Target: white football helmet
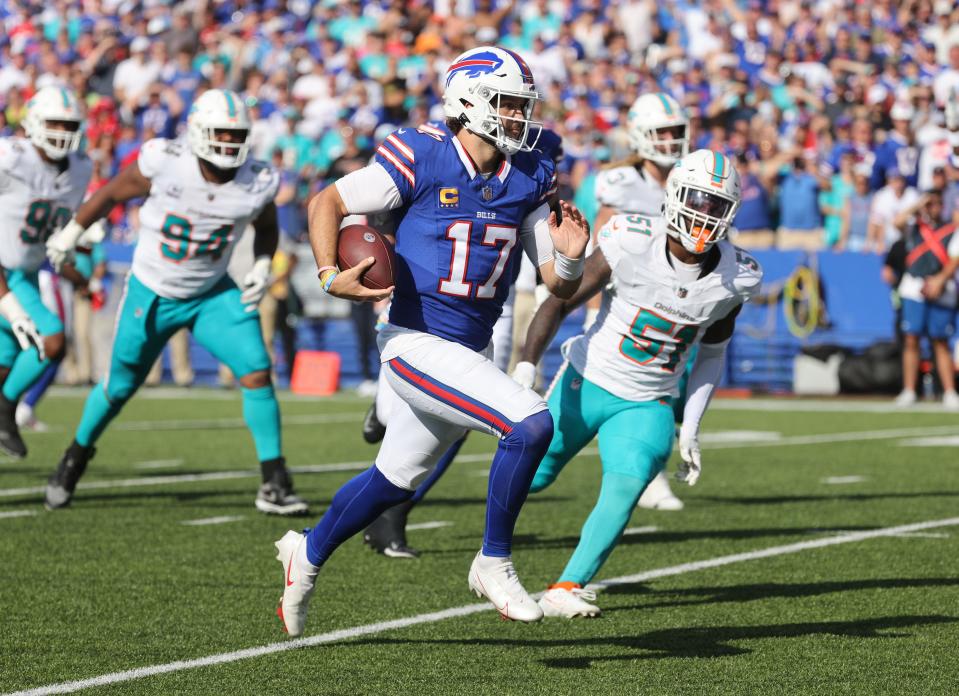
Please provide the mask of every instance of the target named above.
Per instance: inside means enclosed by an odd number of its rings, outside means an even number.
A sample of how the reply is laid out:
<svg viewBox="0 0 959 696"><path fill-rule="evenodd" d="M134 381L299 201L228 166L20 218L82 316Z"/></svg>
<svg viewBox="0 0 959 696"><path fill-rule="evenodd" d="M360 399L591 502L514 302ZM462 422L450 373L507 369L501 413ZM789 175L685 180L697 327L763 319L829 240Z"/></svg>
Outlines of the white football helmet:
<svg viewBox="0 0 959 696"><path fill-rule="evenodd" d="M197 157L206 161L221 169L232 169L241 166L247 158L251 147L250 138L251 120L245 103L236 93L230 90L210 89L202 94L192 105L188 117L188 141L192 151ZM227 142L216 139L216 131L243 131L243 139L238 142Z"/></svg>
<svg viewBox="0 0 959 696"><path fill-rule="evenodd" d="M513 154L519 151L531 151L535 146L543 124L530 120L536 102L542 98L535 90L532 72L524 60L512 51L496 47L483 46L469 50L456 58L445 73L444 110L446 117L457 120L470 132L490 140L502 153ZM522 119L499 115L500 102L503 97L517 97L525 100ZM535 133L530 134L531 128L536 129Z"/></svg>
<svg viewBox="0 0 959 696"><path fill-rule="evenodd" d="M23 122L25 132L32 143L52 159L59 160L78 149L81 141L83 116L79 103L72 91L63 87L51 85L41 88L27 103L27 112ZM59 122L65 125L74 124L73 129L50 128L50 122Z"/></svg>
<svg viewBox="0 0 959 696"><path fill-rule="evenodd" d="M688 154L689 140L689 121L681 106L671 95L660 92L641 95L632 105L627 116L627 134L632 148L639 156L663 166L671 166ZM660 130L679 130L679 136L660 138Z"/></svg>
<svg viewBox="0 0 959 696"><path fill-rule="evenodd" d="M687 250L696 254L703 254L717 242L726 237L728 229L738 210L741 202L741 188L740 177L731 160L719 152L702 149L689 154L678 162L669 173L666 183L663 210L669 234L680 241Z"/></svg>

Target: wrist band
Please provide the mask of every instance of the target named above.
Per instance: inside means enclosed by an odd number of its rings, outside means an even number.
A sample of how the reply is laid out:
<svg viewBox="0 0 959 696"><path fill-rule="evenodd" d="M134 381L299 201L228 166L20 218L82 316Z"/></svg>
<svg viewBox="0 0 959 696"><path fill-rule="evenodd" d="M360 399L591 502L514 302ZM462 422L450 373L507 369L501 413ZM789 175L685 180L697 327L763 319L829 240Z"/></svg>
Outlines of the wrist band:
<svg viewBox="0 0 959 696"><path fill-rule="evenodd" d="M338 266L328 265L322 267L318 269L317 274L318 272L318 277L323 275L324 271L330 270L339 271Z"/></svg>
<svg viewBox="0 0 959 696"><path fill-rule="evenodd" d="M585 257L581 257L577 259L573 259L566 256L555 250L554 255L554 271L559 278L566 280L577 280L582 276L585 263Z"/></svg>
<svg viewBox="0 0 959 696"><path fill-rule="evenodd" d="M324 292L328 292L333 282L340 272L335 269L326 269L320 278Z"/></svg>

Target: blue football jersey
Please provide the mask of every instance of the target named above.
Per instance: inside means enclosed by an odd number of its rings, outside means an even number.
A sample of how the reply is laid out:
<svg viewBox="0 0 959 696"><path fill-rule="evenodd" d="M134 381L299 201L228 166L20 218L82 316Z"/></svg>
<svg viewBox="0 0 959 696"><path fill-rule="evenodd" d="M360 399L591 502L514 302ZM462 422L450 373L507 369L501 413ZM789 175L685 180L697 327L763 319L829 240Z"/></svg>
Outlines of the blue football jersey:
<svg viewBox="0 0 959 696"><path fill-rule="evenodd" d="M491 340L492 330L519 270L522 248L519 237L520 227L527 215L544 203L555 187L554 163L539 152L522 152L505 159L497 172L488 178L480 174L456 137L444 126L426 124L418 128L400 129L386 138L374 156L395 182L403 201L396 230L396 268L394 274L395 291L390 312L390 323L435 335L479 351L485 349Z"/></svg>

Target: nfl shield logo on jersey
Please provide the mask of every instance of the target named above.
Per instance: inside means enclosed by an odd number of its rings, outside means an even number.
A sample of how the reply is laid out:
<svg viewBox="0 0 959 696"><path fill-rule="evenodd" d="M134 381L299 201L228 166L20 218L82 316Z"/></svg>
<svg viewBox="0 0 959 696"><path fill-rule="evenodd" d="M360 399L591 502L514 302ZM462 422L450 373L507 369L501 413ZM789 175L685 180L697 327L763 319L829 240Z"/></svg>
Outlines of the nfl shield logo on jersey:
<svg viewBox="0 0 959 696"><path fill-rule="evenodd" d="M688 292L686 288L681 287L676 289L676 293L679 298L684 298L687 296Z"/></svg>
<svg viewBox="0 0 959 696"><path fill-rule="evenodd" d="M493 192L491 187L487 186L482 189L482 196L485 201L490 201L493 197Z"/></svg>

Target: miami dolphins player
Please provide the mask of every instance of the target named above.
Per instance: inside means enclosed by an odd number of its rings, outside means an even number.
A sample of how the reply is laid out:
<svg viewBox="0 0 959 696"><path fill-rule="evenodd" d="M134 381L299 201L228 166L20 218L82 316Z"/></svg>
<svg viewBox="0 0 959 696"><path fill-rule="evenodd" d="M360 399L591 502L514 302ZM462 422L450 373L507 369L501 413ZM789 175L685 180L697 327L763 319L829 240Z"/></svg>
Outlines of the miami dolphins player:
<svg viewBox="0 0 959 696"><path fill-rule="evenodd" d="M626 130L633 157L625 162L612 164L597 173L595 191L600 207L595 226L599 230L614 213L633 213L658 218L662 213L665 182L670 171L677 161L688 153L689 141L689 120L679 103L668 93L657 92L640 95L629 109ZM638 501L639 507L662 510L681 510L684 506L682 501L672 493L665 472L661 472L648 486Z"/></svg>
<svg viewBox="0 0 959 696"><path fill-rule="evenodd" d="M248 157L251 122L243 101L232 91L214 89L204 92L194 103L188 116L187 143L154 138L143 145L137 159L82 205L73 219L47 242L47 254L56 268L71 256L80 235L118 203L143 196L138 240L120 308L108 375L90 393L73 441L46 485L46 505L50 510L67 506L104 430L138 389L169 338L181 328L188 327L196 339L240 378L244 418L252 435L263 479L254 504L266 514L302 514L308 505L296 495L281 452L280 415L270 376L270 361L261 335L257 306L269 286L270 261L277 245L278 231L274 200L279 181L276 170ZM255 264L240 288L225 274L235 241L251 223L254 230Z"/></svg>
<svg viewBox="0 0 959 696"><path fill-rule="evenodd" d="M24 125L27 138L0 138L0 212L5 236L0 245L0 264L6 271L6 285L10 289L0 299L0 378L4 382L0 394L0 450L17 457L25 457L27 450L15 421L16 404L53 361L63 357L65 342L62 321L42 303L38 282L38 272L45 260L43 245L51 233L66 224L84 197L92 172L92 162L80 152L82 116L80 105L72 92L62 87L50 86L41 89L29 100ZM0 294L6 291L0 284Z"/></svg>
<svg viewBox="0 0 959 696"><path fill-rule="evenodd" d="M720 153L702 149L685 156L667 178L663 217L615 214L598 233L598 248L588 257L581 287L571 299L548 298L533 319L522 358L534 364L542 355L566 314L602 288L602 308L592 328L563 347L566 360L554 381L548 400L555 426L554 438L534 477L530 492L540 492L554 481L565 465L598 434L602 473L600 496L581 532L580 541L564 571L539 602L546 616L598 616L594 593L585 589L616 545L643 490L664 466L674 443L674 418L671 404L691 349L698 345L701 350L692 371L679 440L682 461L677 477L693 486L700 475L701 457L698 435L700 423L722 371L724 354L742 304L758 292L763 274L757 262L726 240L727 230L741 203L740 179L731 162Z"/></svg>
<svg viewBox="0 0 959 696"><path fill-rule="evenodd" d="M546 204L554 182L554 164L534 149L532 111L538 98L529 66L516 53L496 47L477 47L455 58L445 74L444 109L448 131L429 127L400 129L383 141L374 163L341 179L311 201L310 234L321 282L329 293L345 299L371 301L393 295L388 324L377 337L384 371L397 395L374 466L346 483L334 496L326 514L307 535L292 530L276 543L285 584L278 613L289 635L301 635L320 568L340 544L369 525L383 510L409 499L445 451L469 429L490 433L500 440L491 465L484 541L469 570L468 587L476 594L487 597L503 617L527 622L542 619L542 611L520 583L511 558L512 533L534 472L552 437L552 420L542 399L497 368L489 356L493 328L514 279L521 250L532 259L552 293L569 298L579 285L589 228L577 209L561 201L562 221ZM386 209L401 210L397 229L395 287L376 292L363 287L358 279L372 263L371 259L343 272L334 267L339 226L346 215L375 213Z"/></svg>

